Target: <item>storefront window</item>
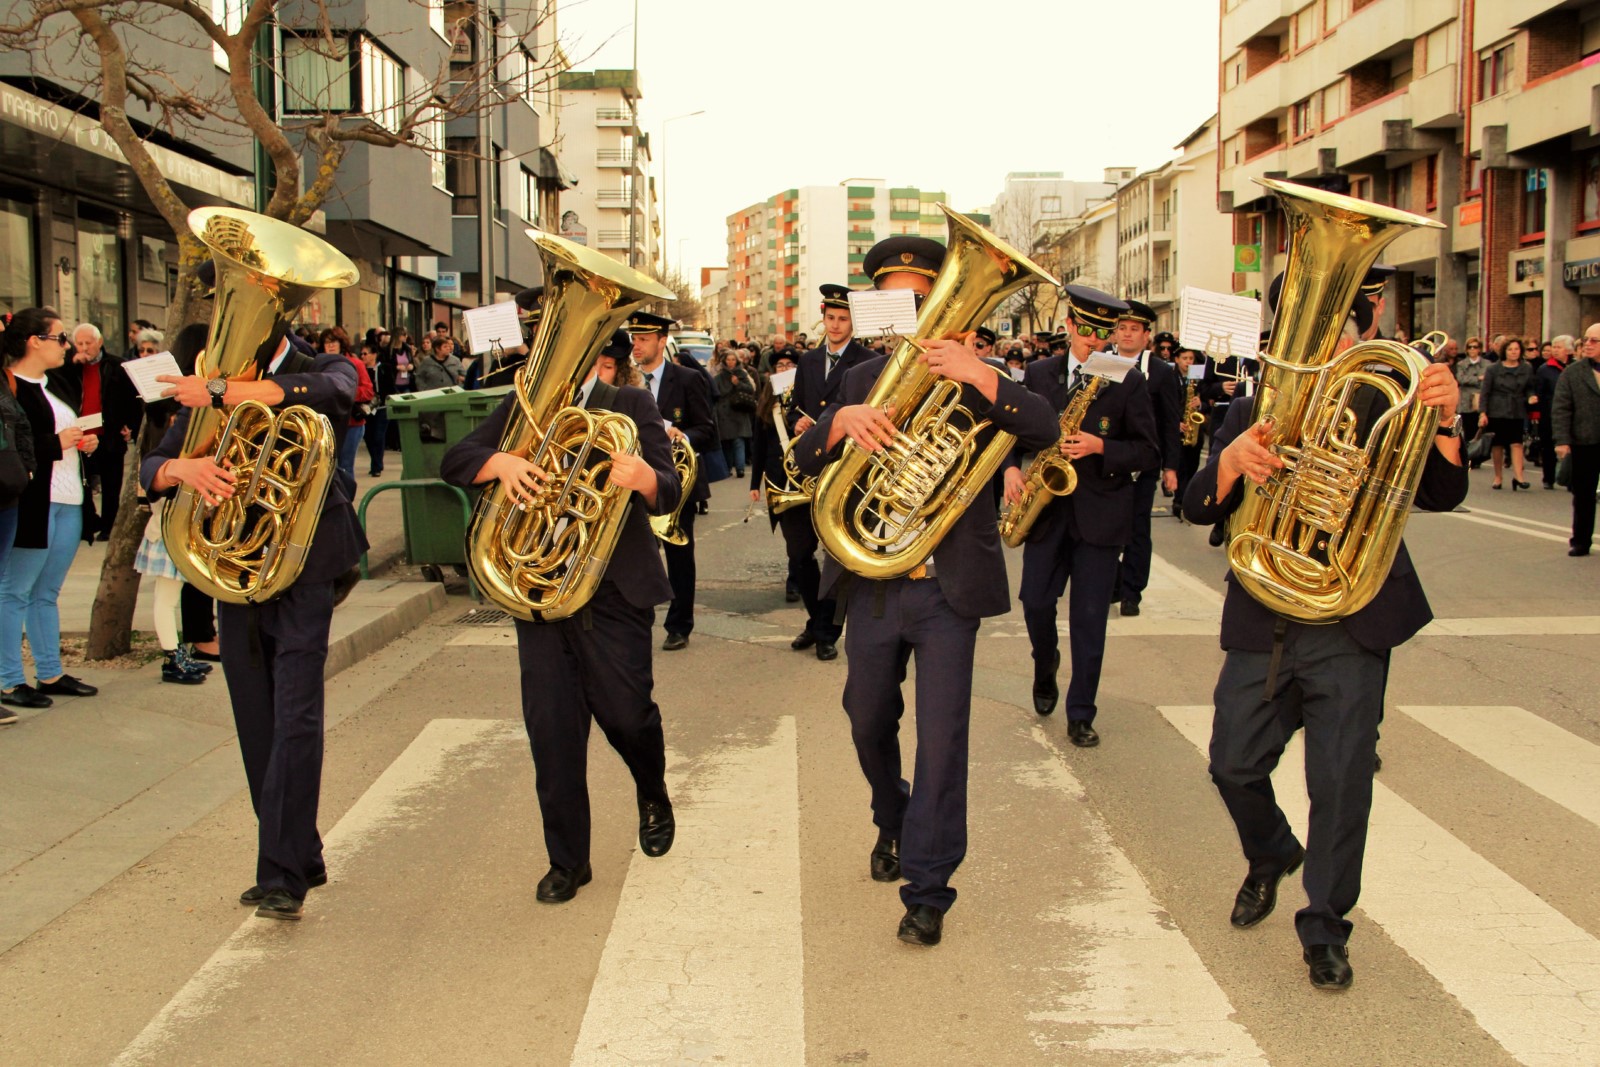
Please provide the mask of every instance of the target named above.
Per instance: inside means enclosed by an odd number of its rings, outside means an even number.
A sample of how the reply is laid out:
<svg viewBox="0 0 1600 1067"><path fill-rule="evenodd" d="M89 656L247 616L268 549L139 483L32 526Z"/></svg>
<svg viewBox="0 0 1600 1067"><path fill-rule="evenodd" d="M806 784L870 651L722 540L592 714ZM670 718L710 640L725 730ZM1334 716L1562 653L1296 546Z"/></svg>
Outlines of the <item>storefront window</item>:
<svg viewBox="0 0 1600 1067"><path fill-rule="evenodd" d="M1591 152L1582 160L1581 179L1582 183L1579 192L1579 201L1580 209L1577 228L1581 231L1600 229L1600 152Z"/></svg>
<svg viewBox="0 0 1600 1067"><path fill-rule="evenodd" d="M98 326L106 337L119 338L125 335L122 301L122 284L119 240L114 226L87 219L80 219L78 225L78 276L76 280L78 322L85 322Z"/></svg>
<svg viewBox="0 0 1600 1067"><path fill-rule="evenodd" d="M25 307L36 306L34 251L31 213L27 205L0 197L0 311L13 312Z"/></svg>

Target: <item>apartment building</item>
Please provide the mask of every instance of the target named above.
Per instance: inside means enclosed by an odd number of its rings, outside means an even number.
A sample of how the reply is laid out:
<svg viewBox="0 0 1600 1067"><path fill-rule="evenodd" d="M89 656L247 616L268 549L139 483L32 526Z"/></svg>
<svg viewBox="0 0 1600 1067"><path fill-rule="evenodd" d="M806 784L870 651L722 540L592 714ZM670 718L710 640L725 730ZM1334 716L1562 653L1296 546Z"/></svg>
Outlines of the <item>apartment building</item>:
<svg viewBox="0 0 1600 1067"><path fill-rule="evenodd" d="M724 267L702 267L700 274L700 298L705 320L704 329L714 337L720 339L728 336L723 326L732 320L732 305L728 290L728 269Z"/></svg>
<svg viewBox="0 0 1600 1067"><path fill-rule="evenodd" d="M1600 267L1600 242L1587 240L1600 226L1595 149L1590 97L1600 80L1600 4L1546 0L1222 0L1219 207L1234 215L1234 243L1262 268L1234 274L1234 288L1260 289L1282 265L1283 224L1252 178L1286 177L1430 216L1446 229L1411 231L1390 246L1384 261L1396 266L1383 326L1415 336L1436 327L1456 336L1510 332L1533 338L1574 331L1600 314L1587 260Z"/></svg>
<svg viewBox="0 0 1600 1067"><path fill-rule="evenodd" d="M943 192L888 186L882 179L850 179L835 186L812 186L785 190L728 216L728 260L726 290L731 313L723 324L725 333L740 339L767 339L776 334L817 336L821 284L838 283L861 289L872 284L861 268L867 251L881 238L899 234L922 234L943 242L947 233L946 218L936 205L946 199Z"/></svg>
<svg viewBox="0 0 1600 1067"><path fill-rule="evenodd" d="M660 219L653 179L648 177L651 154L650 137L639 124L639 78L635 70L598 70L585 72L568 71L560 77L560 144L563 162L576 178L576 186L563 194L560 233L646 272L660 268Z"/></svg>
<svg viewBox="0 0 1600 1067"><path fill-rule="evenodd" d="M1146 302L1158 313L1157 329L1176 330L1182 290L1188 285L1212 291L1231 291L1231 218L1216 210L1216 118L1215 114L1176 146L1178 155L1166 163L1123 182L1115 191L1117 248L1116 295Z"/></svg>
<svg viewBox="0 0 1600 1067"><path fill-rule="evenodd" d="M1134 177L1134 168L1106 168L1101 181L1066 180L1061 171L1041 172L1011 172L1006 175L1003 189L991 202L990 212L994 233L1020 249L1029 249L1046 227L1080 215L1094 202L1114 196L1119 184Z"/></svg>

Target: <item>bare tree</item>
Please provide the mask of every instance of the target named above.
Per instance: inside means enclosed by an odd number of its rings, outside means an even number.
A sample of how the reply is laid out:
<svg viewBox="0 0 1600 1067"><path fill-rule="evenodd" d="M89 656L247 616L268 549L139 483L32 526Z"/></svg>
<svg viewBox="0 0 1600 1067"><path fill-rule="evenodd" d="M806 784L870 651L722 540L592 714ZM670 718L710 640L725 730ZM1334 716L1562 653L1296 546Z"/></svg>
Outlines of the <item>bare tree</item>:
<svg viewBox="0 0 1600 1067"><path fill-rule="evenodd" d="M696 287L676 269L669 268L662 270L652 270L650 275L676 294L663 313L685 327L703 328L706 321L703 305Z"/></svg>
<svg viewBox="0 0 1600 1067"><path fill-rule="evenodd" d="M301 226L339 191L340 165L353 144L443 154L442 122L475 115L548 90L561 71L550 61L560 50L546 50L541 65L523 64L508 82L506 45L521 46L554 16L556 0L527 0L516 24L525 26L516 37L506 37L507 18L490 31L488 16L472 3L449 4L451 39L488 42L490 32L500 35L495 47L478 47L475 60L464 63L451 52L402 96L362 115L337 106L327 93L296 97L293 117L280 116L258 96L258 75L282 83L282 71L257 53L264 30L279 31L300 50L339 63L347 61L350 39L343 0L228 0L220 5L197 0L0 0L0 49L24 49L50 57L49 79L72 90L125 156L133 173L179 243L177 296L168 308L167 336L210 313L195 283L195 272L208 255L186 226L190 209L158 167L145 143L157 131L184 140L219 142L231 137L259 142L270 164L271 193L264 214ZM136 503L137 449L130 449L129 471L92 611L88 648L90 659L108 658L128 651L139 580L132 566L144 524ZM169 41L189 37L225 57L226 77L220 85L187 86L146 58L160 52L145 46L152 36ZM293 13L294 30L278 27L279 10Z"/></svg>

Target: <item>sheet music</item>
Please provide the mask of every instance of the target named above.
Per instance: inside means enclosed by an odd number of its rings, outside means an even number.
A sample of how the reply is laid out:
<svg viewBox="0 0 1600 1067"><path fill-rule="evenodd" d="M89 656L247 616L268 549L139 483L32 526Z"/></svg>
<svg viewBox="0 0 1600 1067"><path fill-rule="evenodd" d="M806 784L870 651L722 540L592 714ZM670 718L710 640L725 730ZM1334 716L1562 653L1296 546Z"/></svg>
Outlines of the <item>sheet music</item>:
<svg viewBox="0 0 1600 1067"><path fill-rule="evenodd" d="M914 295L911 289L853 291L848 295L851 308L853 333L857 337L875 338L885 332L902 337L915 337L918 315Z"/></svg>
<svg viewBox="0 0 1600 1067"><path fill-rule="evenodd" d="M1187 379L1191 381L1200 381L1204 379L1206 368L1206 362L1202 359L1196 359L1189 367L1187 373Z"/></svg>
<svg viewBox="0 0 1600 1067"><path fill-rule="evenodd" d="M772 374L768 379L772 393L776 397L780 397L791 390L797 377L797 369L793 369ZM785 421L781 404L774 403L771 413L782 448L785 452L789 448L790 436Z"/></svg>
<svg viewBox="0 0 1600 1067"><path fill-rule="evenodd" d="M148 403L164 399L166 392L174 387L169 383L156 381L157 376L182 376L174 357L169 350L153 355L127 360L121 365L143 401Z"/></svg>
<svg viewBox="0 0 1600 1067"><path fill-rule="evenodd" d="M510 348L523 344L523 336L517 306L513 300L468 310L463 315L468 337L468 352L475 355L488 352L497 345L502 348Z"/></svg>
<svg viewBox="0 0 1600 1067"><path fill-rule="evenodd" d="M1219 293L1188 286L1182 290L1179 329L1179 343L1182 347L1204 352L1215 358L1232 356L1256 357L1261 326L1261 303L1256 299Z"/></svg>
<svg viewBox="0 0 1600 1067"><path fill-rule="evenodd" d="M1104 352L1092 353L1084 363L1083 374L1103 377L1120 384L1137 364L1137 359Z"/></svg>

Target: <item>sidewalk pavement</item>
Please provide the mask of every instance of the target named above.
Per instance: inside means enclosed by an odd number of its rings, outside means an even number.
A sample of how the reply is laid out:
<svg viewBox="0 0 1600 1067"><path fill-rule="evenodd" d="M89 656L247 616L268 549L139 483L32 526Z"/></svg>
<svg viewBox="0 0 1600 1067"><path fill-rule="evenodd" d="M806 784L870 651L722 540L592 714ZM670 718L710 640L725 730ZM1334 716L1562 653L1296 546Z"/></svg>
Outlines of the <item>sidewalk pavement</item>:
<svg viewBox="0 0 1600 1067"><path fill-rule="evenodd" d="M202 686L160 684L158 664L137 669L71 668L101 691L93 698L58 698L51 709L19 710L20 722L0 730L0 897L8 902L0 914L0 953L5 952L142 859L244 787L226 687L219 670ZM388 574L404 555L400 492L379 493L368 512L369 562L374 579L360 583L334 614L326 674L330 677L378 650L446 605L445 587ZM63 634L86 633L106 548L101 542L80 549L61 593L60 608ZM142 588L134 628L150 628L150 602Z"/></svg>

